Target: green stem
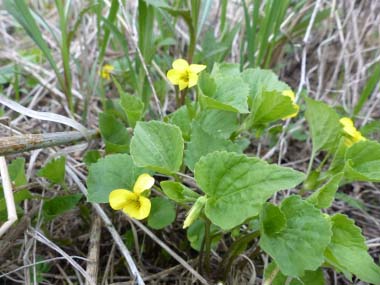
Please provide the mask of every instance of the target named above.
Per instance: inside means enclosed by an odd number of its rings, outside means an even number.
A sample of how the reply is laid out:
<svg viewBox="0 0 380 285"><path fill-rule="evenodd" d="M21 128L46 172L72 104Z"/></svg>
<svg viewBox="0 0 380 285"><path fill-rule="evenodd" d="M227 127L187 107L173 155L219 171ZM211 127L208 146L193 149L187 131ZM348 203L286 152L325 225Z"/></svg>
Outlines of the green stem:
<svg viewBox="0 0 380 285"><path fill-rule="evenodd" d="M327 153L324 158L321 162L319 166L318 166L316 170L320 172L330 156L330 153Z"/></svg>
<svg viewBox="0 0 380 285"><path fill-rule="evenodd" d="M233 242L229 249L229 250L223 259L220 268L219 272L219 276L222 276L222 280L226 280L227 278L228 273L229 273L234 260L238 257L240 253L244 251L249 242L251 241L260 235L260 231L256 231L254 232L246 235Z"/></svg>
<svg viewBox="0 0 380 285"><path fill-rule="evenodd" d="M315 154L316 153L312 152L309 163L306 176L308 176L310 173L312 169L313 162L315 158Z"/></svg>
<svg viewBox="0 0 380 285"><path fill-rule="evenodd" d="M181 91L180 95L181 93L181 95L179 103L179 106L183 106L184 105L186 96L188 89L184 89L186 90Z"/></svg>
<svg viewBox="0 0 380 285"><path fill-rule="evenodd" d="M180 103L179 91L178 88L175 88L175 92L176 106L178 108L181 106Z"/></svg>
<svg viewBox="0 0 380 285"><path fill-rule="evenodd" d="M206 217L205 226L205 239L204 237L205 243L205 253L204 264L206 271L207 275L211 274L210 273L210 263L211 245L211 241L212 243L210 228L211 230L211 223L209 219L207 218Z"/></svg>

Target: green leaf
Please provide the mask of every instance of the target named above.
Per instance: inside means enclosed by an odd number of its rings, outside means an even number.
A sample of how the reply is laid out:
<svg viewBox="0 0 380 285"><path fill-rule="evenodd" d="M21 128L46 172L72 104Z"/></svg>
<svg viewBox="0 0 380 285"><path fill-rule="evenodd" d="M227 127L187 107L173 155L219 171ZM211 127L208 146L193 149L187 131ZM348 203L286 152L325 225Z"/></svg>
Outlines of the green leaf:
<svg viewBox="0 0 380 285"><path fill-rule="evenodd" d="M14 200L16 205L25 200L33 198L32 194L27 190L25 189L15 192L14 193ZM5 212L7 208L6 206L6 202L2 192L1 190L0 207L0 212Z"/></svg>
<svg viewBox="0 0 380 285"><path fill-rule="evenodd" d="M284 275L280 272L279 271L271 284L274 285L282 285L286 284L293 285L324 285L326 284L324 278L323 271L320 267L318 270L314 271L305 271L305 275L298 279L300 280L294 279L292 279L289 284L287 281L288 277ZM277 267L276 263L272 261L272 263L268 265L266 269L264 274L265 280L267 280L271 274Z"/></svg>
<svg viewBox="0 0 380 285"><path fill-rule="evenodd" d="M66 159L64 156L57 158L50 161L41 169L38 171L37 175L41 177L43 177L47 179L51 182L57 184L62 184L64 183L65 173L65 167Z"/></svg>
<svg viewBox="0 0 380 285"><path fill-rule="evenodd" d="M202 250L201 249L205 234L205 224L203 220L199 219L190 225L190 226L187 230L187 238L189 241L192 248L198 251ZM210 231L210 235L213 236L211 243L211 247L214 248L216 247L221 238L221 235L217 235L216 233L218 232L218 227L212 224L211 223Z"/></svg>
<svg viewBox="0 0 380 285"><path fill-rule="evenodd" d="M83 160L87 166L91 166L90 165L97 162L101 157L101 155L99 151L97 150L88 150L84 156Z"/></svg>
<svg viewBox="0 0 380 285"><path fill-rule="evenodd" d="M17 158L12 161L8 166L9 175L12 183L15 187L18 187L27 184L27 180L25 174L25 159L23 158Z"/></svg>
<svg viewBox="0 0 380 285"><path fill-rule="evenodd" d="M217 87L215 81L211 76L210 74L206 72L202 72L199 77L198 83L198 87L199 87L202 93L210 97L214 96Z"/></svg>
<svg viewBox="0 0 380 285"><path fill-rule="evenodd" d="M278 265L282 273L288 276L295 277L299 277L303 276L306 270L315 270L323 263L324 259L323 254L330 241L331 235L331 226L328 220L322 214L322 213L311 204L305 201L299 196L294 195L283 200L279 209L286 218L287 223L281 232L273 235L268 235L265 231L265 223L262 228L261 232L260 247L272 257ZM266 208L263 208L260 218L265 217ZM262 224L266 221L262 219Z"/></svg>
<svg viewBox="0 0 380 285"><path fill-rule="evenodd" d="M282 212L278 207L270 203L266 203L263 207L260 218L262 226L262 228L265 233L266 234L270 236L274 235L280 232L285 228L287 223L285 215Z"/></svg>
<svg viewBox="0 0 380 285"><path fill-rule="evenodd" d="M51 220L56 217L74 208L82 197L82 194L71 194L73 195L58 196L44 202L43 207L43 215L47 221Z"/></svg>
<svg viewBox="0 0 380 285"><path fill-rule="evenodd" d="M135 127L137 121L141 119L144 112L144 104L141 99L136 96L133 96L124 92L120 94L121 98L120 103L121 106L125 112L126 115L128 120L129 125L133 128Z"/></svg>
<svg viewBox="0 0 380 285"><path fill-rule="evenodd" d="M258 126L266 124L286 117L293 114L298 111L290 97L282 95L281 91L264 91L255 97L253 101L252 106L251 124L254 126Z"/></svg>
<svg viewBox="0 0 380 285"><path fill-rule="evenodd" d="M211 75L213 78L229 76L240 76L240 65L238 64L222 62L223 63L215 63L212 70Z"/></svg>
<svg viewBox="0 0 380 285"><path fill-rule="evenodd" d="M380 284L380 267L376 265L372 258L368 253L364 237L362 236L360 228L355 225L353 220L349 219L347 216L340 214L336 214L331 218L333 235L330 244L325 252L326 261L332 265L338 270L343 272L348 277L350 272L355 275L363 281L375 284Z"/></svg>
<svg viewBox="0 0 380 285"><path fill-rule="evenodd" d="M213 136L202 129L198 123L194 122L192 126L192 130L191 139L187 146L185 153L185 162L188 167L192 170L194 170L194 167L201 157L215 151L222 151L224 150L232 152L240 152L240 147L229 140L224 139Z"/></svg>
<svg viewBox="0 0 380 285"><path fill-rule="evenodd" d="M210 86L206 89L202 89L203 85L199 86L202 94L200 98L203 105L208 108L221 110L233 112L245 113L249 113L247 100L249 93L249 89L248 85L244 82L240 76L219 76L221 77L214 78L214 80L216 87L215 91L212 89L210 94Z"/></svg>
<svg viewBox="0 0 380 285"><path fill-rule="evenodd" d="M123 153L129 151L130 136L127 130L124 125L120 122L113 116L106 113L99 113L99 126L101 134L105 142L106 146L106 153Z"/></svg>
<svg viewBox="0 0 380 285"><path fill-rule="evenodd" d="M364 202L358 198L351 197L350 195L341 192L337 192L336 195L336 199L340 200L344 202L348 205L352 207L365 212L368 210Z"/></svg>
<svg viewBox="0 0 380 285"><path fill-rule="evenodd" d="M179 171L180 167L182 163L184 146L184 141L180 130L177 126L157 121L152 121L148 122L139 122L137 123L131 143L131 155L134 161L137 166L144 167L163 173L168 174Z"/></svg>
<svg viewBox="0 0 380 285"><path fill-rule="evenodd" d="M345 172L345 177L352 181L352 180L359 181L363 181L380 182L380 143L373 141L366 140L356 143L347 149L345 157L346 163L344 168Z"/></svg>
<svg viewBox="0 0 380 285"><path fill-rule="evenodd" d="M172 181L161 181L160 185L165 194L172 200L179 203L194 202L200 195L182 184L178 182Z"/></svg>
<svg viewBox="0 0 380 285"><path fill-rule="evenodd" d="M247 157L246 155L226 152L213 152L202 158L195 166L195 178L202 191L206 193L208 198L205 208L205 212L208 218L215 224L224 229L230 229L243 223L246 219L257 215L265 202L275 193L280 190L288 189L296 186L304 180L304 174L289 168L269 164L264 161L254 157Z"/></svg>
<svg viewBox="0 0 380 285"><path fill-rule="evenodd" d="M328 172L330 174L336 174L342 172L344 168L345 162L345 155L346 151L348 148L345 144L345 139L343 136L340 140L338 145L335 151L334 156L330 165Z"/></svg>
<svg viewBox="0 0 380 285"><path fill-rule="evenodd" d="M360 132L361 132L363 136L368 138L372 136L373 137L379 137L380 135L380 122L379 120L375 120L366 124L366 125L360 128Z"/></svg>
<svg viewBox="0 0 380 285"><path fill-rule="evenodd" d="M236 113L232 112L224 111L220 110L206 109L201 112L199 116L196 120L199 124L202 129L209 134L214 135L212 136L228 139L231 135L238 127L238 119Z"/></svg>
<svg viewBox="0 0 380 285"><path fill-rule="evenodd" d="M315 205L316 207L321 209L330 207L334 201L335 195L339 187L341 181L343 177L343 173L339 173L334 176L330 178L328 182L326 183L312 194L312 195L307 198L307 201Z"/></svg>
<svg viewBox="0 0 380 285"><path fill-rule="evenodd" d="M279 91L281 92L285 90L291 90L291 88L286 84L278 79L278 77L273 71L257 68L250 68L243 71L241 75L244 81L249 85L250 91L250 98L253 99L264 91Z"/></svg>
<svg viewBox="0 0 380 285"><path fill-rule="evenodd" d="M184 140L188 140L190 139L191 129L191 118L187 106L182 106L174 112L169 115L169 122L179 127L181 130Z"/></svg>
<svg viewBox="0 0 380 285"><path fill-rule="evenodd" d="M341 135L341 127L339 122L339 118L336 112L329 106L325 103L313 100L309 98L305 98L306 102L306 109L305 116L309 126L311 134L313 145L313 152L314 154L321 150L329 150L337 144Z"/></svg>
<svg viewBox="0 0 380 285"><path fill-rule="evenodd" d="M164 228L169 225L174 221L176 216L176 212L174 204L172 202L165 198L160 197L156 197L151 199L152 206L151 207L151 211L148 218L148 224L151 228L156 229L160 229Z"/></svg>
<svg viewBox="0 0 380 285"><path fill-rule="evenodd" d="M100 159L95 163L91 164L89 168L89 174L87 179L88 195L88 202L104 203L108 203L110 192L116 189L123 189L132 190L135 182L140 174L149 173L148 171L135 165L131 157L127 154L112 154L114 155L109 155L104 158Z"/></svg>

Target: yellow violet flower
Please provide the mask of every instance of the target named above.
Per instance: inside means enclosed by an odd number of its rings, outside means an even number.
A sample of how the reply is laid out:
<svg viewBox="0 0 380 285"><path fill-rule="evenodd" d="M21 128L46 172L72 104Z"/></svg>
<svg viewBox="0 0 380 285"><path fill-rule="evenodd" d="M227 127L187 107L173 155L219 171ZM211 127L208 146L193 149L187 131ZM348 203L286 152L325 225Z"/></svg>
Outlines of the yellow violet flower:
<svg viewBox="0 0 380 285"><path fill-rule="evenodd" d="M167 76L170 82L174 85L179 85L179 89L182 90L188 87L188 88L192 87L196 85L198 81L198 73L205 69L207 65L191 64L189 65L187 61L183 59L176 59L172 65L173 69L171 69L167 72Z"/></svg>
<svg viewBox="0 0 380 285"><path fill-rule="evenodd" d="M110 75L114 69L115 68L111 65L107 64L103 66L101 70L100 74L103 79L110 80Z"/></svg>
<svg viewBox="0 0 380 285"><path fill-rule="evenodd" d="M154 184L154 178L147 174L141 174L135 183L133 188L133 192L129 190L123 189L117 189L112 191L109 196L109 202L112 209L117 210L122 210L131 217L136 219L141 220L149 216L151 208L151 201L146 197L141 194L146 190L149 190Z"/></svg>
<svg viewBox="0 0 380 285"><path fill-rule="evenodd" d="M350 147L351 146L355 143L357 142L366 140L366 138L362 136L362 135L355 127L353 122L350 118L346 117L344 117L340 119L340 122L343 127L343 131L345 136L345 141L346 146Z"/></svg>
<svg viewBox="0 0 380 285"><path fill-rule="evenodd" d="M299 105L295 103L295 95L293 91L291 90L284 90L282 93L283 96L287 96L288 97L292 100L293 104L293 107L297 110L294 113L287 116L281 119L283 119L284 120L295 117L298 114L299 110Z"/></svg>

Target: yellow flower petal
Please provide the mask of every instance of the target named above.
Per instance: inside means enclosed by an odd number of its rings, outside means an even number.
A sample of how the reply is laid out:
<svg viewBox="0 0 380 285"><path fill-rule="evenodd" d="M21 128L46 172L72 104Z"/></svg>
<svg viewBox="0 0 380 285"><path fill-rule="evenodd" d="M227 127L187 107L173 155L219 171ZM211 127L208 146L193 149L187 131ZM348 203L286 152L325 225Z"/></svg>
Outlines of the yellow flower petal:
<svg viewBox="0 0 380 285"><path fill-rule="evenodd" d="M136 219L141 220L149 216L149 215L151 208L151 203L149 199L145 197L141 196L138 196L138 200L132 201L125 205L124 209L123 207L123 212L127 214L131 217Z"/></svg>
<svg viewBox="0 0 380 285"><path fill-rule="evenodd" d="M179 89L182 90L186 88L187 86L188 88L189 82L182 79L180 79L178 85L179 85Z"/></svg>
<svg viewBox="0 0 380 285"><path fill-rule="evenodd" d="M138 219L143 219L149 216L149 215L151 208L151 202L148 198L141 196L140 197L140 203L139 216L135 218Z"/></svg>
<svg viewBox="0 0 380 285"><path fill-rule="evenodd" d="M189 70L194 73L198 73L202 71L206 68L206 65L195 64L192 64L189 66Z"/></svg>
<svg viewBox="0 0 380 285"><path fill-rule="evenodd" d="M110 79L110 75L111 73L114 69L115 68L111 65L107 64L103 66L100 73L101 77L108 80Z"/></svg>
<svg viewBox="0 0 380 285"><path fill-rule="evenodd" d="M353 121L349 118L348 117L344 117L339 120L341 124L345 127L353 127L354 125Z"/></svg>
<svg viewBox="0 0 380 285"><path fill-rule="evenodd" d="M289 97L290 97L293 102L295 101L295 95L293 91L291 90L284 90L282 93L282 95Z"/></svg>
<svg viewBox="0 0 380 285"><path fill-rule="evenodd" d="M137 194L141 194L144 190L148 190L149 189L153 186L155 181L153 177L148 174L145 173L140 175L134 185L133 191Z"/></svg>
<svg viewBox="0 0 380 285"><path fill-rule="evenodd" d="M198 75L195 73L191 72L189 73L189 77L188 86L189 88L195 86L197 84L198 80Z"/></svg>
<svg viewBox="0 0 380 285"><path fill-rule="evenodd" d="M109 195L109 201L111 208L115 210L119 210L123 208L130 200L135 200L138 198L136 194L128 190L122 189L115 189L117 190L113 190Z"/></svg>
<svg viewBox="0 0 380 285"><path fill-rule="evenodd" d="M180 71L184 71L188 69L189 67L189 65L187 61L183 59L179 59L175 60L172 64L172 67L176 70Z"/></svg>
<svg viewBox="0 0 380 285"><path fill-rule="evenodd" d="M170 69L167 73L167 77L169 80L173 85L178 85L179 83L179 79L180 81L181 76L183 73L174 69Z"/></svg>

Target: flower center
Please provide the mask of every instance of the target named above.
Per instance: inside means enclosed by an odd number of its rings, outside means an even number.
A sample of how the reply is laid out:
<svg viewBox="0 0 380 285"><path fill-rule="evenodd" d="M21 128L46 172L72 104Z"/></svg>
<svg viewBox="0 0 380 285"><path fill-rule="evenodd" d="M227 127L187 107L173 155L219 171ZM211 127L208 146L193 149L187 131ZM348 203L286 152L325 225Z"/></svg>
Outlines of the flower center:
<svg viewBox="0 0 380 285"><path fill-rule="evenodd" d="M135 201L135 199L133 200L128 200L128 204L132 205L131 206L137 210L140 209L141 205L139 198L138 196Z"/></svg>
<svg viewBox="0 0 380 285"><path fill-rule="evenodd" d="M181 74L180 79L181 80L182 80L186 82L189 82L189 72L186 70Z"/></svg>

